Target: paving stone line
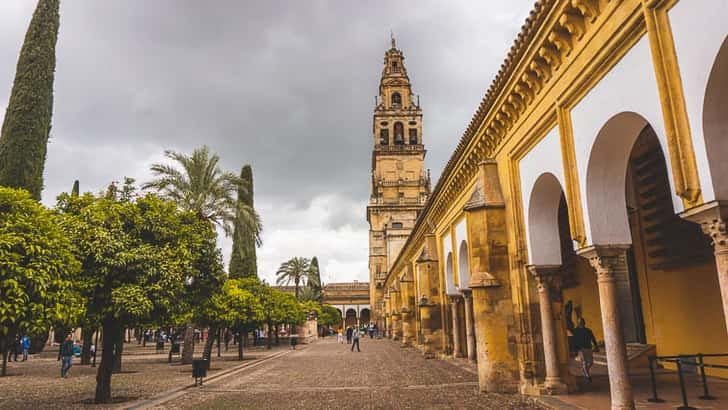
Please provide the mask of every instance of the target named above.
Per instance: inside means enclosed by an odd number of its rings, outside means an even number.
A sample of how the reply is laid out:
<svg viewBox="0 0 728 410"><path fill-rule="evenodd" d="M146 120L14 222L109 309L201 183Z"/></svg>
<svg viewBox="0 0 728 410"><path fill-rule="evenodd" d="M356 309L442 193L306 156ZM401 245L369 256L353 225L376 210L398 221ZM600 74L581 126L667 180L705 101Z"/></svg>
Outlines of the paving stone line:
<svg viewBox="0 0 728 410"><path fill-rule="evenodd" d="M202 388L201 391L212 393L237 393L242 392L251 393L278 392L284 390L287 392L327 392L350 391L365 391L374 390L383 391L404 389L408 390L431 389L437 389L468 386L477 386L478 382L461 382L459 383L451 383L431 385L390 386L341 386L319 387L311 386L299 387L295 387L276 385L271 385L264 387L254 387L242 389Z"/></svg>
<svg viewBox="0 0 728 410"><path fill-rule="evenodd" d="M198 386L194 383L188 385L169 390L158 395L156 397L132 404L125 404L119 407L120 409L131 410L144 410L151 409L178 398L189 392L189 390ZM252 362L248 362L216 374L206 379L207 384L211 383L218 382L234 375L240 372L260 365L266 362L290 353L294 351L290 350L276 353L264 358Z"/></svg>

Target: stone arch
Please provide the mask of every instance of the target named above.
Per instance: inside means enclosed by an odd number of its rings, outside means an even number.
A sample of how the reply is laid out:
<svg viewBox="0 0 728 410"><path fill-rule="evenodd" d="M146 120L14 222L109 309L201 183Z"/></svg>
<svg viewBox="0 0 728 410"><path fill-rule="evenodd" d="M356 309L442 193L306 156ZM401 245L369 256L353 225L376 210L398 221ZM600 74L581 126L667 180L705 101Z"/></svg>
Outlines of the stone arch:
<svg viewBox="0 0 728 410"><path fill-rule="evenodd" d="M458 294L458 293L455 287L454 280L454 275L453 256L452 252L448 252L446 259L445 270L446 292L449 295L454 295Z"/></svg>
<svg viewBox="0 0 728 410"><path fill-rule="evenodd" d="M469 285L470 281L469 253L468 248L468 244L466 240L462 240L459 247L458 254L458 265L459 287L461 289L470 289Z"/></svg>
<svg viewBox="0 0 728 410"><path fill-rule="evenodd" d="M587 166L586 181L586 208L588 216L587 223L592 244L597 245L620 244L632 244L626 204L626 194L625 190L629 160L634 144L641 133L650 124L642 115L628 110L612 116L601 128L591 149ZM668 176L672 177L668 168Z"/></svg>
<svg viewBox="0 0 728 410"><path fill-rule="evenodd" d="M530 196L528 214L528 234L530 249L529 255L531 264L538 265L562 265L561 244L558 221L560 201L563 195L563 190L559 181L553 174L548 172L540 175L534 183Z"/></svg>
<svg viewBox="0 0 728 410"><path fill-rule="evenodd" d="M716 200L728 200L728 178L724 178L728 173L728 125L728 75L728 36L726 36L715 58L708 80L705 92L703 108L703 128L708 161Z"/></svg>
<svg viewBox="0 0 728 410"><path fill-rule="evenodd" d="M357 312L355 308L349 308L346 310L345 319L344 317L345 326L356 326L357 324L358 316Z"/></svg>
<svg viewBox="0 0 728 410"><path fill-rule="evenodd" d="M371 318L371 314L369 309L367 308L362 308L359 314L360 322L360 323L364 324L368 324L370 322Z"/></svg>

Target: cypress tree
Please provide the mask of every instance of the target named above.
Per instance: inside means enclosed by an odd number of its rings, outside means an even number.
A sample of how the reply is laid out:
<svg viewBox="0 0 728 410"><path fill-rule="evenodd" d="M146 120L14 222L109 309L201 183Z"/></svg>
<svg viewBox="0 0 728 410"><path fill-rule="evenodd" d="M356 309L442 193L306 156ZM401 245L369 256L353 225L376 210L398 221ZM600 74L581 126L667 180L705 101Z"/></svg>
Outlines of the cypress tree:
<svg viewBox="0 0 728 410"><path fill-rule="evenodd" d="M234 278L247 277L257 277L256 242L255 238L243 231L239 223L235 223L233 238L233 244L229 268L229 275ZM243 182L243 186L238 190L238 201L254 209L254 197L252 167L247 164L242 167L240 177Z"/></svg>
<svg viewBox="0 0 728 410"><path fill-rule="evenodd" d="M15 78L0 135L0 185L26 189L39 201L43 184L43 173L51 124L53 104L53 85L56 60L55 51L59 26L59 0L39 0L26 34L17 65Z"/></svg>
<svg viewBox="0 0 728 410"><path fill-rule="evenodd" d="M318 296L318 300L320 303L323 299L322 290L322 286L320 274L320 270L318 260L316 256L314 256L311 261L311 275L313 280L310 280L311 288Z"/></svg>
<svg viewBox="0 0 728 410"><path fill-rule="evenodd" d="M79 188L79 180L75 180L71 191L71 196L74 197L78 197L80 189Z"/></svg>

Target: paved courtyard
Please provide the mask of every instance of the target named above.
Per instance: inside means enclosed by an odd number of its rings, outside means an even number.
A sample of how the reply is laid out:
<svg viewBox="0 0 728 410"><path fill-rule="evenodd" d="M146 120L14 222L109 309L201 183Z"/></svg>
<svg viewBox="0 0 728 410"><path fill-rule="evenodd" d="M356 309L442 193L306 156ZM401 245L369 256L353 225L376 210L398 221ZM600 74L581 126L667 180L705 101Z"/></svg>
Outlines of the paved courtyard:
<svg viewBox="0 0 728 410"><path fill-rule="evenodd" d="M398 343L387 340L362 339L360 353L349 351L349 345L337 344L334 338L327 338L275 359L233 377L207 384L160 406L193 408L318 409L526 409L540 408L528 399L517 395L478 394L476 374L465 367L446 360L426 360L414 349L400 348Z"/></svg>

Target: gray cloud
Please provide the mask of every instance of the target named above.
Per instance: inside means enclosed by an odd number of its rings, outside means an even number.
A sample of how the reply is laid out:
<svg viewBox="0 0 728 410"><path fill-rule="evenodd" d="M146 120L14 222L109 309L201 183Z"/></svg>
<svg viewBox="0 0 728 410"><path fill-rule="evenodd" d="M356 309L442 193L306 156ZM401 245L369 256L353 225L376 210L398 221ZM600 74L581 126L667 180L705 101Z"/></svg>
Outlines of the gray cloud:
<svg viewBox="0 0 728 410"><path fill-rule="evenodd" d="M424 137L428 150L427 165L436 177L455 146L529 10L530 1L366 2L340 1L130 1L67 0L62 2L56 83L54 123L47 167L44 200L48 205L78 177L83 189L94 191L128 174L144 181L150 163L161 159L163 149L189 151L205 143L221 155L224 167L237 172L243 163L253 164L257 195L266 229L262 264L267 271L296 252L317 253L325 266L329 257L332 269L349 269L331 277L366 279L366 235L365 206L368 198L371 145L371 116L385 49L392 29L404 54L415 93L420 95L424 113ZM0 1L0 109L7 104L18 54L35 2L28 0ZM313 249L297 246L282 238L304 238L298 230L317 228L277 213L322 215L317 233L343 243L355 244L352 238L364 238L360 249Z"/></svg>

